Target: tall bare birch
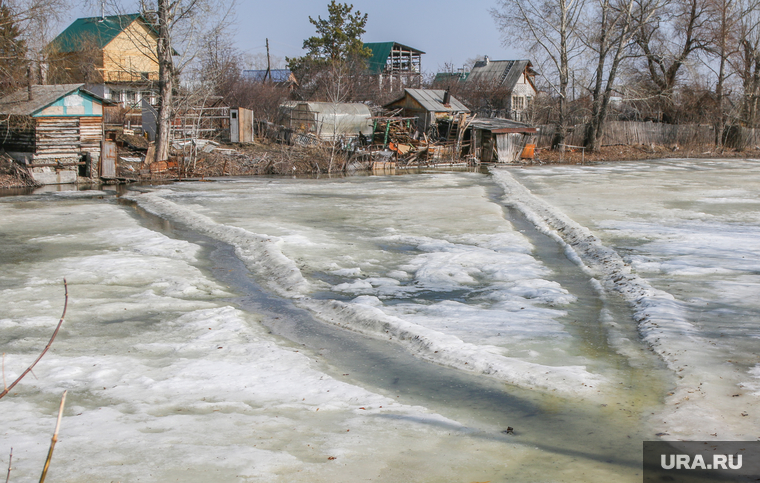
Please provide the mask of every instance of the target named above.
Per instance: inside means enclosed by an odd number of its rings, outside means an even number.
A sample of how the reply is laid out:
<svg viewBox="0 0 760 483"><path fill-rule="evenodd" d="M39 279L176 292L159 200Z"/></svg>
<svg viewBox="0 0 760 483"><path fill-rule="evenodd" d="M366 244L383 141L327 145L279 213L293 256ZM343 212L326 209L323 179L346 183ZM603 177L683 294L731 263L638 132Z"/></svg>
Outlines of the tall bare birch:
<svg viewBox="0 0 760 483"><path fill-rule="evenodd" d="M556 84L547 78L557 97L558 106L556 135L551 145L564 144L567 130L568 117L567 115L568 89L571 73L571 64L581 51L581 45L577 29L587 0L499 0L496 7L490 11L500 30L505 45L517 47L525 47L534 54L546 59L552 71L543 73L544 76L556 76Z"/></svg>
<svg viewBox="0 0 760 483"><path fill-rule="evenodd" d="M635 0L599 0L594 9L589 9L589 18L583 38L584 42L589 49L594 52L596 63L595 79L591 94L592 98L592 111L589 121L586 126L584 145L592 151L596 151L600 148L603 130L607 117L610 101L615 88L621 63L629 56L633 35L632 22Z"/></svg>

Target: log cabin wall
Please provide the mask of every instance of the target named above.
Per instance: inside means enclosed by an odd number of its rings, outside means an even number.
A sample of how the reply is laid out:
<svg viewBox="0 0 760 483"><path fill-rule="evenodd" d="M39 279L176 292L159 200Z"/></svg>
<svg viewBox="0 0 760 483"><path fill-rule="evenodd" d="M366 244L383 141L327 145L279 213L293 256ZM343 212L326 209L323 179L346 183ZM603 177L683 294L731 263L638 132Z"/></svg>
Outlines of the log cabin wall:
<svg viewBox="0 0 760 483"><path fill-rule="evenodd" d="M35 148L35 121L29 116L10 115L5 122L0 123L0 147L9 152L33 152Z"/></svg>
<svg viewBox="0 0 760 483"><path fill-rule="evenodd" d="M104 139L103 130L103 117L83 117L79 119L80 141L80 147L81 151L99 155L101 150L101 143Z"/></svg>
<svg viewBox="0 0 760 483"><path fill-rule="evenodd" d="M79 154L81 146L79 132L79 118L75 117L45 117L36 119L37 123L35 136L36 140L36 148L34 154L34 160L54 157L69 154L74 155Z"/></svg>

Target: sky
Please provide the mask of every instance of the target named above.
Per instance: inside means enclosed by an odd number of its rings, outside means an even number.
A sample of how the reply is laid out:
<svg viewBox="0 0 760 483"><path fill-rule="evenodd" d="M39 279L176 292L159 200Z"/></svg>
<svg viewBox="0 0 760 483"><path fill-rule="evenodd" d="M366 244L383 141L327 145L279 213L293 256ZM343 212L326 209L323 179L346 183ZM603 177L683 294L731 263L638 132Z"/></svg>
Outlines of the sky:
<svg viewBox="0 0 760 483"><path fill-rule="evenodd" d="M364 42L377 42L394 41L424 51L422 58L422 72L433 73L444 70L445 64L450 63L456 68L461 67L467 59L486 54L493 60L525 58L525 54L516 49L505 47L489 10L496 6L496 0L387 0L381 1L359 0L340 2L353 4L355 10L368 14L368 20L363 38ZM271 55L283 58L303 55L303 40L317 33L308 16L328 18L328 0L288 0L266 1L236 0L234 34L238 50L253 55L266 53L266 39L269 39ZM100 8L82 6L72 10L72 15L65 20L61 30L77 17L100 15ZM99 3L88 0L88 4Z"/></svg>

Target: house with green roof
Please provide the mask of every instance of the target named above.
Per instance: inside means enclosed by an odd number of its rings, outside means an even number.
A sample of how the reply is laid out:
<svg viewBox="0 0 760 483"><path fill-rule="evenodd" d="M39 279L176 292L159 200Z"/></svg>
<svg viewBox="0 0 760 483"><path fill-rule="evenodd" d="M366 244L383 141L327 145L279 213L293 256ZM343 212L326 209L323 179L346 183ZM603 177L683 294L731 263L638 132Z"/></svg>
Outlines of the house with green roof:
<svg viewBox="0 0 760 483"><path fill-rule="evenodd" d="M403 91L404 88L421 88L422 73L421 66L421 56L426 52L395 42L377 42L375 43L364 43L364 47L371 50L372 54L367 61L367 69L370 74L378 77L380 87L391 91L398 90Z"/></svg>
<svg viewBox="0 0 760 483"><path fill-rule="evenodd" d="M156 104L159 66L157 60L157 32L143 16L136 14L83 18L77 19L55 38L47 47L50 81L56 83L84 83L88 90L104 98L113 100L125 106L138 106L144 97L152 104Z"/></svg>

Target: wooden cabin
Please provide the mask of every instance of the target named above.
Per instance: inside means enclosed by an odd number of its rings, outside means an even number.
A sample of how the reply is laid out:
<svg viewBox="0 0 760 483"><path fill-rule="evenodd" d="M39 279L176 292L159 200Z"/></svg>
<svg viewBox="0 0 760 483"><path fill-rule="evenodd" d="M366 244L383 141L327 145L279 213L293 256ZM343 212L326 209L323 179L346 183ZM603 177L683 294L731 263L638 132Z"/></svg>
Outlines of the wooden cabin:
<svg viewBox="0 0 760 483"><path fill-rule="evenodd" d="M97 177L97 167L100 157L103 138L103 104L110 102L85 90L83 84L66 84L62 85L36 85L16 92L0 99L0 147L15 159L29 166L35 179L44 184L74 183L81 177Z"/></svg>

